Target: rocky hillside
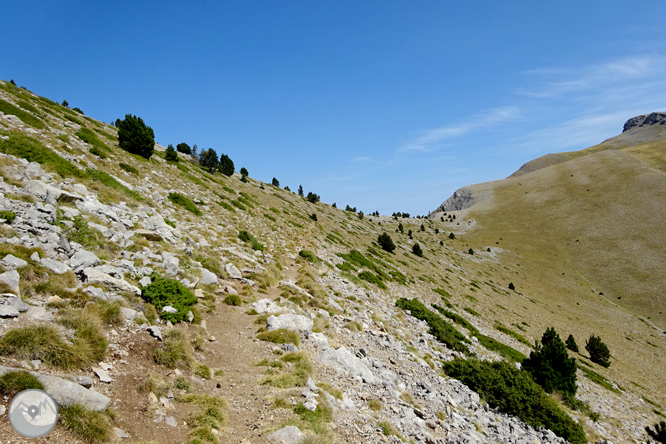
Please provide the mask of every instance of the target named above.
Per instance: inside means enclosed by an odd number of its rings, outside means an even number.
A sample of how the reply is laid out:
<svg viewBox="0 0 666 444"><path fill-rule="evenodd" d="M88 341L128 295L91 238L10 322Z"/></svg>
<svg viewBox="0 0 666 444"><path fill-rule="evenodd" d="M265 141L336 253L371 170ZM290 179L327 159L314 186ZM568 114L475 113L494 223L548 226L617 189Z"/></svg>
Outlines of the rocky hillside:
<svg viewBox="0 0 666 444"><path fill-rule="evenodd" d="M27 442L11 429L5 408L19 387L17 374L50 392L60 406L60 421L48 442L97 442L348 443L565 442L530 417L524 421L444 373L443 368L464 358L486 361L522 361L547 327L555 326L563 339L572 332L581 346L592 332L610 338L612 367L597 366L585 353L573 354L579 362L576 408L556 396L533 395L559 411L571 432L579 423L590 441L641 442L666 401L663 377L627 368L663 368L664 334L612 305L599 307L597 293L577 309L546 297L543 273L525 263L524 251L503 239L483 240L484 225L467 211L449 211L432 220L366 216L338 209L254 179L208 173L182 153L178 162L165 162L162 146L148 161L119 149L115 128L5 82L0 82L0 267L0 392L0 434L14 443ZM594 315L613 321L620 315L622 331L614 336L588 322ZM561 285L577 292L582 285L567 267ZM377 242L384 231L396 242L394 252L384 251ZM432 308L425 321L413 298ZM627 347L616 346L617 336L627 337ZM396 300L411 301L410 309L397 307ZM420 244L422 255L413 254L413 243Z"/></svg>

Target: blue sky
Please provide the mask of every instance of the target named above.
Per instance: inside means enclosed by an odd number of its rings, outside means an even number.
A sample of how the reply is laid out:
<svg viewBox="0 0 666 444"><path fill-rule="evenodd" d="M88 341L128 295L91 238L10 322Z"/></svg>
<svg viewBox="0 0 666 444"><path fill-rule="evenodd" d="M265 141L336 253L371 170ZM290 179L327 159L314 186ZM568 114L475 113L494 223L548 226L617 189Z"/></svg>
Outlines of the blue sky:
<svg viewBox="0 0 666 444"><path fill-rule="evenodd" d="M81 108L89 116L108 122L129 113L141 116L155 131L157 141L164 145L184 142L230 155L238 169L246 167L252 177L269 183L274 176L294 191L301 183L305 190L320 194L324 202L355 206L366 212L427 214L461 186L507 177L527 161L547 153L582 149L619 133L625 120L639 114L666 110L666 2L653 0L638 2L602 1L575 2L475 1L261 1L211 2L127 1L101 2L12 0L4 2L0 16L0 79L13 79L37 94Z"/></svg>

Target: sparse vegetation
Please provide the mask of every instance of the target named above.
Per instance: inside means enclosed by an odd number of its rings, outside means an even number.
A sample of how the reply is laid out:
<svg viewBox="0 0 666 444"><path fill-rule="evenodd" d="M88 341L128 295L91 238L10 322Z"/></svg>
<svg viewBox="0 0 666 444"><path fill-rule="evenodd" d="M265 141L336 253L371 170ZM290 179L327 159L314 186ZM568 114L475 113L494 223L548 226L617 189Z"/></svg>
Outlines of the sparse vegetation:
<svg viewBox="0 0 666 444"><path fill-rule="evenodd" d="M70 162L44 146L41 142L31 137L22 134L11 132L8 139L0 139L0 152L13 155L27 160L31 162L37 162L46 169L54 172L63 177L76 177L80 178L84 177L85 173Z"/></svg>
<svg viewBox="0 0 666 444"><path fill-rule="evenodd" d="M165 336L163 344L159 348L155 349L153 356L154 360L157 364L163 365L169 368L174 368L179 365L183 365L189 368L192 360L188 343L184 332L175 328L168 331Z"/></svg>
<svg viewBox="0 0 666 444"><path fill-rule="evenodd" d="M300 339L298 334L292 330L283 328L279 329L258 333L257 338L263 341L271 342L281 344L285 343L289 343L293 344L297 346L300 345Z"/></svg>
<svg viewBox="0 0 666 444"><path fill-rule="evenodd" d="M36 389L43 390L44 387L35 376L24 370L20 370L18 371L11 371L0 376L0 395L3 395L12 398L21 391L29 389Z"/></svg>
<svg viewBox="0 0 666 444"><path fill-rule="evenodd" d="M539 385L534 382L527 372L518 370L511 364L505 361L495 362L456 359L442 364L445 373L451 377L459 380L476 392L492 406L507 414L516 416L528 424L537 427L545 427L551 430L557 435L575 444L587 442L584 431L580 425L572 420L543 390Z"/></svg>
<svg viewBox="0 0 666 444"><path fill-rule="evenodd" d="M247 231L241 230L238 235L238 238L242 241L250 244L253 250L262 251L264 250L264 246L250 233Z"/></svg>
<svg viewBox="0 0 666 444"><path fill-rule="evenodd" d="M100 412L88 410L83 406L78 404L74 404L66 406L59 406L59 415L60 421L66 429L71 431L78 437L88 443L93 444L106 442L111 438L112 422L108 412Z"/></svg>
<svg viewBox="0 0 666 444"><path fill-rule="evenodd" d="M174 203L183 207L187 210L193 213L198 216L203 214L201 210L188 198L179 193L175 192L169 192L168 199Z"/></svg>

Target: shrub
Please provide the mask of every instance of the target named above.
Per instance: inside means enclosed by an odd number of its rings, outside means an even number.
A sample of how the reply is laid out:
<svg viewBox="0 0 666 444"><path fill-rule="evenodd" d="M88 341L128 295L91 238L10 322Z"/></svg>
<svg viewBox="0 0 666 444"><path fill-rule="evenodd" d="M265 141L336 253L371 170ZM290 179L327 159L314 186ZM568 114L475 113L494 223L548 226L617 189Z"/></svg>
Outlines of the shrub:
<svg viewBox="0 0 666 444"><path fill-rule="evenodd" d="M391 238L385 231L384 233L378 236L378 238L377 242L383 250L387 251L388 252L392 252L394 251L396 247Z"/></svg>
<svg viewBox="0 0 666 444"><path fill-rule="evenodd" d="M153 129L145 124L141 118L127 113L124 120L117 119L115 125L118 130L118 136L119 146L123 149L131 153L139 155L147 159L151 158L154 148L155 142Z"/></svg>
<svg viewBox="0 0 666 444"><path fill-rule="evenodd" d="M165 160L169 162L178 162L179 160L177 152L174 148L172 144L169 144L165 152Z"/></svg>
<svg viewBox="0 0 666 444"><path fill-rule="evenodd" d="M245 177L249 175L249 174L248 170L244 167L243 166L240 170L240 174Z"/></svg>
<svg viewBox="0 0 666 444"><path fill-rule="evenodd" d="M26 371L21 370L19 371L13 371L3 374L0 378L0 394L11 398L23 390L32 389L44 390L44 387L35 376Z"/></svg>
<svg viewBox="0 0 666 444"><path fill-rule="evenodd" d="M238 237L241 241L245 242L250 243L253 250L262 251L264 250L264 246L250 233L244 230L241 230L238 235Z"/></svg>
<svg viewBox="0 0 666 444"><path fill-rule="evenodd" d="M242 301L238 295L232 295L230 294L225 297L223 301L225 304L233 306L240 306L242 305Z"/></svg>
<svg viewBox="0 0 666 444"><path fill-rule="evenodd" d="M318 218L316 213L313 213L308 217L312 220L316 222L318 221Z"/></svg>
<svg viewBox="0 0 666 444"><path fill-rule="evenodd" d="M319 260L315 254L307 250L300 250L299 252L299 256L309 262L310 262L314 263L319 261Z"/></svg>
<svg viewBox="0 0 666 444"><path fill-rule="evenodd" d="M416 255L417 256L421 257L423 256L423 252L419 244L417 243L415 243L412 248L412 253Z"/></svg>
<svg viewBox="0 0 666 444"><path fill-rule="evenodd" d="M464 343L469 342L465 336L463 335L450 324L433 312L427 309L421 302L414 298L410 300L405 298L401 298L396 301L396 305L404 310L409 310L413 316L418 319L426 321L430 329L429 333L436 337L439 341L445 344L452 349L469 355L470 353Z"/></svg>
<svg viewBox="0 0 666 444"><path fill-rule="evenodd" d="M549 393L556 391L575 395L577 389L576 384L576 372L577 368L575 358L569 358L565 345L556 332L554 328L550 327L545 331L540 342L536 342L535 346L535 350L531 352L529 358L522 363L523 368L532 375L535 381Z"/></svg>
<svg viewBox="0 0 666 444"><path fill-rule="evenodd" d="M514 291L515 291L515 286L511 281L508 286L508 289Z"/></svg>
<svg viewBox="0 0 666 444"><path fill-rule="evenodd" d="M574 444L586 442L585 434L581 426L570 418L543 390L540 386L533 381L527 372L517 370L514 365L505 361L495 362L457 359L443 363L443 370L447 375L460 381L479 394L490 406L510 415L516 416L533 427L545 427L551 430L557 435Z"/></svg>
<svg viewBox="0 0 666 444"><path fill-rule="evenodd" d="M119 163L119 167L121 168L129 173L137 175L138 174L138 170L132 166L128 164L124 163Z"/></svg>
<svg viewBox="0 0 666 444"><path fill-rule="evenodd" d="M453 240L454 238L455 240L455 235L452 231L449 235L449 239Z"/></svg>
<svg viewBox="0 0 666 444"><path fill-rule="evenodd" d="M570 334L565 342L566 348L576 353L579 352L579 348L572 334Z"/></svg>
<svg viewBox="0 0 666 444"><path fill-rule="evenodd" d="M599 337L592 335L586 342L586 349L590 355L590 359L594 362L605 367L610 367L610 353L608 347L603 343Z"/></svg>
<svg viewBox="0 0 666 444"><path fill-rule="evenodd" d="M362 271L362 272L358 274L358 277L363 280L376 285L380 288L385 289L387 288L380 277L368 271Z"/></svg>
<svg viewBox="0 0 666 444"><path fill-rule="evenodd" d="M276 187L280 187L280 184L278 179L274 177L273 177L272 181L272 185Z"/></svg>
<svg viewBox="0 0 666 444"><path fill-rule="evenodd" d="M188 198L176 192L169 192L168 199L174 203L183 207L187 210L193 213L198 216L203 214L201 210Z"/></svg>
<svg viewBox="0 0 666 444"><path fill-rule="evenodd" d="M161 318L175 323L186 319L188 313L197 302L197 299L188 288L182 285L178 280L165 278L155 274L151 275L152 283L142 289L142 298L148 302L154 305L157 310L169 305L176 309L177 313L172 313L164 312L160 313Z"/></svg>
<svg viewBox="0 0 666 444"><path fill-rule="evenodd" d="M4 211L0 211L0 219L5 219L6 223L10 224L14 221L16 217L16 213L15 212L3 210Z"/></svg>
<svg viewBox="0 0 666 444"><path fill-rule="evenodd" d="M192 151L189 145L185 143L179 143L178 145L177 143L176 149L177 151L188 155L192 154Z"/></svg>
<svg viewBox="0 0 666 444"><path fill-rule="evenodd" d="M104 152L108 152L111 151L109 147L101 141L93 131L87 128L83 127L74 134L83 141L91 145L98 150L95 151L101 152L103 156L98 156L101 157L105 156ZM92 148L90 152L93 152Z"/></svg>

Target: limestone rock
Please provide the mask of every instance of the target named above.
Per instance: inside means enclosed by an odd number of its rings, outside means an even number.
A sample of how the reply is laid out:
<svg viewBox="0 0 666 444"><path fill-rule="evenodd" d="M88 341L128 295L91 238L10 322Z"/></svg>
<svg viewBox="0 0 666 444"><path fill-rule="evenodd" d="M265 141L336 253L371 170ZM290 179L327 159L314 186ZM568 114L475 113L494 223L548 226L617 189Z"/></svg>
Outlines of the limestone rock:
<svg viewBox="0 0 666 444"><path fill-rule="evenodd" d="M162 235L155 231L148 230L144 229L137 229L133 231L137 235L145 238L146 240L158 242L163 240L164 239Z"/></svg>
<svg viewBox="0 0 666 444"><path fill-rule="evenodd" d="M15 308L8 305L0 305L0 318L14 318L19 316L19 311Z"/></svg>
<svg viewBox="0 0 666 444"><path fill-rule="evenodd" d="M294 426L287 426L272 433L267 436L269 440L276 442L280 444L284 443L287 444L299 444L307 437L298 427Z"/></svg>
<svg viewBox="0 0 666 444"><path fill-rule="evenodd" d="M27 266L27 262L24 260L9 254L3 258L0 262L0 266L1 266L7 269L12 269L21 268Z"/></svg>
<svg viewBox="0 0 666 444"><path fill-rule="evenodd" d="M69 261L69 266L77 273L81 271L85 268L91 267L95 267L101 264L100 259L92 252L85 250L80 250L71 257Z"/></svg>
<svg viewBox="0 0 666 444"><path fill-rule="evenodd" d="M66 405L80 404L90 410L99 411L105 411L111 400L110 398L93 390L87 389L76 383L54 376L45 375L32 371L28 372L36 377L42 384L46 392L53 397L57 404L61 406ZM0 366L0 375L10 372L20 370L15 368Z"/></svg>
<svg viewBox="0 0 666 444"><path fill-rule="evenodd" d="M122 279L115 278L92 267L88 267L82 271L85 276L88 284L95 285L99 285L112 290L131 293L137 296L141 296L141 290Z"/></svg>
<svg viewBox="0 0 666 444"><path fill-rule="evenodd" d="M49 258L44 258L39 262L42 266L49 269L57 274L63 274L71 270L70 267L63 263Z"/></svg>
<svg viewBox="0 0 666 444"><path fill-rule="evenodd" d="M19 282L20 278L19 273L15 270L11 270L0 274L0 283L4 283L9 289L13 293L18 296L20 296Z"/></svg>
<svg viewBox="0 0 666 444"><path fill-rule="evenodd" d="M359 358L355 356L345 347L341 347L337 349L327 348L321 355L321 362L336 369L345 371L355 377L361 378L364 382L369 383L375 382L375 378L372 372Z"/></svg>
<svg viewBox="0 0 666 444"><path fill-rule="evenodd" d="M201 268L201 278L199 281L200 285L218 284L218 279L216 275L212 272L204 268Z"/></svg>
<svg viewBox="0 0 666 444"><path fill-rule="evenodd" d="M287 311L287 309L279 306L269 299L262 299L253 303L250 307L255 310L259 314L269 313L272 314L279 313L283 313Z"/></svg>
<svg viewBox="0 0 666 444"><path fill-rule="evenodd" d="M283 328L294 330L299 332L310 333L312 332L313 322L310 318L300 315L292 314L285 314L278 316L272 315L267 320L267 331Z"/></svg>
<svg viewBox="0 0 666 444"><path fill-rule="evenodd" d="M229 263L224 266L224 271L228 274L230 278L239 280L243 278L242 274L238 268L234 265L230 263Z"/></svg>
<svg viewBox="0 0 666 444"><path fill-rule="evenodd" d="M30 308L25 315L27 319L35 321L48 322L53 322L54 318L52 314L42 307L30 307Z"/></svg>

